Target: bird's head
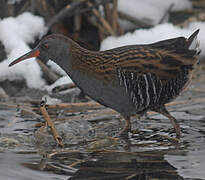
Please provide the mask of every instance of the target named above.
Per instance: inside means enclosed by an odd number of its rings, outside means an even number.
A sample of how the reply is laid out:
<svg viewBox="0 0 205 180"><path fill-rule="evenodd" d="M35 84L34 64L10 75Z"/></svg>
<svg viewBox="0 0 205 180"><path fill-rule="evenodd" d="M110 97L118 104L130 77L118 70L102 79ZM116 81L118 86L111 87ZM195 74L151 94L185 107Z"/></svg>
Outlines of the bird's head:
<svg viewBox="0 0 205 180"><path fill-rule="evenodd" d="M68 59L69 53L69 47L70 43L69 43L67 38L61 35L54 34L56 35L50 35L42 39L40 42L34 49L18 58L11 63L10 62L9 66L13 66L13 65L18 63L22 61L30 58L35 57L41 60L45 63L47 63L48 60L51 60L58 64L62 64L61 63L63 56L67 56Z"/></svg>

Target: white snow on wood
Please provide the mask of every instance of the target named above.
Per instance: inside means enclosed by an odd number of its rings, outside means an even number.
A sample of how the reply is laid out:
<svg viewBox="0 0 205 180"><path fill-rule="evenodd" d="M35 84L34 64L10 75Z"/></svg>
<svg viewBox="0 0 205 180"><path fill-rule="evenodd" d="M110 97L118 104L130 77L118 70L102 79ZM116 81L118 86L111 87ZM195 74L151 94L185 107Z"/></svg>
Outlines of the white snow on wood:
<svg viewBox="0 0 205 180"><path fill-rule="evenodd" d="M33 88L40 88L45 85L45 81L41 78L42 73L39 66L36 61L32 60L35 58L28 60L23 63L20 63L12 67L8 67L8 64L18 57L26 53L30 50L28 43L32 43L36 37L41 37L46 31L45 23L42 17L35 16L30 13L26 12L16 17L9 17L4 19L0 21L0 40L3 44L5 48L7 55L8 59L7 59L0 63L0 81L7 79L11 80L20 79L25 79L28 87Z"/></svg>

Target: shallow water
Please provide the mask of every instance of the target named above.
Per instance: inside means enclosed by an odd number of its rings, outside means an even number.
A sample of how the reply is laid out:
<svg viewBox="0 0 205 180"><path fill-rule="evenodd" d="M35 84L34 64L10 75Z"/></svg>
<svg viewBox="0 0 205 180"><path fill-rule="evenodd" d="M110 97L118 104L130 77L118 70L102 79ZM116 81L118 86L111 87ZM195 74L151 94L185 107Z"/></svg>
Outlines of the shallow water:
<svg viewBox="0 0 205 180"><path fill-rule="evenodd" d="M180 143L174 143L170 141L169 137L175 137L170 121L162 116L155 113L149 114L138 122L135 117L132 118L133 132L129 134L129 139L114 138L124 122L119 115L105 108L103 108L74 113L62 112L58 112L58 116L50 110L49 115L64 119L56 123L56 127L63 138L65 146L63 149L56 147L56 143L45 128L38 128L34 125L44 120L38 113L34 113L23 112L24 108L29 105L21 102L10 100L0 102L0 180L14 180L55 179L63 180L72 179L143 179L174 179L205 179L205 101L203 88L196 90L193 85L190 90L186 92L178 99L174 105L169 106L170 113L175 116L181 125L182 131L182 137ZM99 116L94 118L96 114Z"/></svg>

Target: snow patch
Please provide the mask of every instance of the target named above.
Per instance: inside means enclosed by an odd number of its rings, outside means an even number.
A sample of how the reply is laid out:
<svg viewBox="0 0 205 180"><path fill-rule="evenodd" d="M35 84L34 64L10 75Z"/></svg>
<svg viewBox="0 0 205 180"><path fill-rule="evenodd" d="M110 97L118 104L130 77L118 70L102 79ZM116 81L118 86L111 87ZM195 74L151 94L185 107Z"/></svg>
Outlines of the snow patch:
<svg viewBox="0 0 205 180"><path fill-rule="evenodd" d="M164 15L167 10L170 6L172 4L174 4L172 11L177 11L187 9L192 7L192 5L191 1L187 0L142 0L144 1L129 0L129 4L127 0L119 0L118 5L118 10L131 16L153 25L154 25L158 24L161 19Z"/></svg>
<svg viewBox="0 0 205 180"><path fill-rule="evenodd" d="M8 67L8 64L18 57L26 53L31 50L27 44L34 42L35 38L37 37L41 38L47 30L43 18L35 16L30 13L26 12L16 17L11 17L5 18L0 21L0 40L3 44L5 48L7 55L7 59L0 63L0 82L7 79L11 80L20 79L25 79L28 87L33 88L40 88L45 85L45 81L41 78L42 73L38 64L36 61L33 61L34 58L28 60L23 63L20 63L12 67Z"/></svg>
<svg viewBox="0 0 205 180"><path fill-rule="evenodd" d="M111 36L105 39L101 44L101 50L106 50L118 47L127 45L142 44L146 44L153 43L158 41L176 37L183 36L188 38L195 30L200 29L199 36L198 34L198 39L200 44L200 48L202 51L200 55L203 56L205 55L205 50L204 52L205 46L205 34L204 36L205 28L205 22L193 22L195 23L191 23L188 27L184 28L177 27L170 23L161 24L149 29L141 29L137 30L132 33L126 33L126 34L119 37L117 37Z"/></svg>

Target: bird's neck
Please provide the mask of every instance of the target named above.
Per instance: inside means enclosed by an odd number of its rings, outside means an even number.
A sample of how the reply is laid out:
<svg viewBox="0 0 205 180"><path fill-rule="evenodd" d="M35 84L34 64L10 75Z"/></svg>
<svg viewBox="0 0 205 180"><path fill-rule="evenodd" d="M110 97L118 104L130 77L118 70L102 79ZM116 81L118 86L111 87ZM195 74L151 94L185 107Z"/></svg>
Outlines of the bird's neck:
<svg viewBox="0 0 205 180"><path fill-rule="evenodd" d="M96 62L99 58L100 52L98 51L94 51L88 50L82 47L78 44L73 41L72 42L70 45L70 66L69 70L72 71L84 71L86 72L91 71L96 69Z"/></svg>

